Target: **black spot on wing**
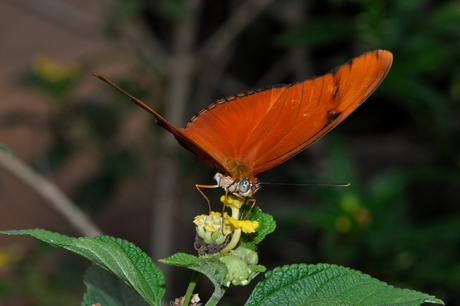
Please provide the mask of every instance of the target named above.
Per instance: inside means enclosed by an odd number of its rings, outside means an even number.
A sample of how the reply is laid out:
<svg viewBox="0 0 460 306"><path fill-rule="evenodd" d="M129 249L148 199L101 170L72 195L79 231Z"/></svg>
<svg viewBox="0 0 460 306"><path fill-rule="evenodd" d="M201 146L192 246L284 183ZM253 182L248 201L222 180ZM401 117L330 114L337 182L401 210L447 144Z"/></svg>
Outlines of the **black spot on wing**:
<svg viewBox="0 0 460 306"><path fill-rule="evenodd" d="M326 127L335 121L342 113L343 112L336 112L332 110L328 112L327 119L327 123L325 124L325 128Z"/></svg>
<svg viewBox="0 0 460 306"><path fill-rule="evenodd" d="M337 100L337 99L339 95L339 91L340 85L338 80L336 80L336 83L333 89L332 90L333 100Z"/></svg>

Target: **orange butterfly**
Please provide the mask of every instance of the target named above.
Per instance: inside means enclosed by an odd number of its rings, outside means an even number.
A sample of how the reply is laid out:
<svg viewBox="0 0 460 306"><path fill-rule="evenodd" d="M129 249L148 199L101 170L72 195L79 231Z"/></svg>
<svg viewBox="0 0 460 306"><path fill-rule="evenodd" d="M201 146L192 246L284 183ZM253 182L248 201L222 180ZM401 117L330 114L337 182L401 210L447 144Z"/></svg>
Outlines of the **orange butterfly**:
<svg viewBox="0 0 460 306"><path fill-rule="evenodd" d="M278 165L306 148L332 129L356 109L380 84L390 69L392 62L392 54L384 50L375 50L355 58L322 76L309 79L305 81L286 85L276 85L225 98L214 103L202 110L190 120L186 127L178 129L145 104L121 89L103 76L96 73L93 74L116 88L155 117L159 125L173 134L180 144L195 154L216 172L217 185L209 186L196 185L201 194L199 187L222 187L226 192L241 198L250 199L260 188L260 184L255 175Z"/></svg>

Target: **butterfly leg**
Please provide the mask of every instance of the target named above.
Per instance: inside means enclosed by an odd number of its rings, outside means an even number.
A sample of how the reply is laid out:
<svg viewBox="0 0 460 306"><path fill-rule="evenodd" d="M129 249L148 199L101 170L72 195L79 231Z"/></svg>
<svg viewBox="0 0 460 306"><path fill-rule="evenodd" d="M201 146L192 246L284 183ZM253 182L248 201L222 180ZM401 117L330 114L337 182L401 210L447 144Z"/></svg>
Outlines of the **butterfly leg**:
<svg viewBox="0 0 460 306"><path fill-rule="evenodd" d="M227 188L225 190L225 197L223 202L222 211L222 217L224 217L225 209L227 201L228 194L229 192Z"/></svg>
<svg viewBox="0 0 460 306"><path fill-rule="evenodd" d="M248 211L242 220L246 220L247 217L254 207L256 203L256 199L252 198L247 198L246 201L247 199L247 203L245 204L249 204L249 202L253 202L252 203L249 210Z"/></svg>
<svg viewBox="0 0 460 306"><path fill-rule="evenodd" d="M202 188L217 188L220 186L216 185L204 185L196 184L195 186L196 188L199 192L206 200L208 204L209 214L212 211L210 201L206 195L205 195L201 189Z"/></svg>

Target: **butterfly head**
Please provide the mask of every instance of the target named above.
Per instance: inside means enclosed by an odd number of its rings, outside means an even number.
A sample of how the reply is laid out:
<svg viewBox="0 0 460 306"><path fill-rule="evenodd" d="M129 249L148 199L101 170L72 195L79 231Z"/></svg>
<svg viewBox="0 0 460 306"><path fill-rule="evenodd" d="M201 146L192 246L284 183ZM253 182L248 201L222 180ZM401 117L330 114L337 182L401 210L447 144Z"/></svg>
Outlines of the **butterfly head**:
<svg viewBox="0 0 460 306"><path fill-rule="evenodd" d="M253 196L261 187L259 183L258 179L253 176L248 176L240 178L234 178L230 176L226 176L220 173L216 173L214 177L218 185L228 192L238 197L249 198Z"/></svg>

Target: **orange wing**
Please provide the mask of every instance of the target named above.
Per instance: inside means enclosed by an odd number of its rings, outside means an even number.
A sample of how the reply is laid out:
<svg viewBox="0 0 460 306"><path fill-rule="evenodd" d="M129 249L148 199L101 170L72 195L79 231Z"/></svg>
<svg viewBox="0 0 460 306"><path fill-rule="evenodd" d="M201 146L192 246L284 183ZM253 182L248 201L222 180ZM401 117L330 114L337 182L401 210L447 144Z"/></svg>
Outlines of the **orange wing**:
<svg viewBox="0 0 460 306"><path fill-rule="evenodd" d="M375 90L385 77L392 64L392 53L382 50L378 50L361 55L334 69L326 75L293 84L276 86L230 97L216 102L194 116L185 129L168 130L173 133L181 144L197 155L212 168L226 175L238 178L263 172L287 160L313 143L342 121L362 103Z"/></svg>
<svg viewBox="0 0 460 306"><path fill-rule="evenodd" d="M224 166L219 163L214 157L207 153L204 149L188 138L174 126L165 119L150 107L121 88L105 77L93 71L93 75L112 86L126 96L132 101L154 116L156 119L157 124L165 129L175 136L179 143L191 151L198 156L207 164L212 168L217 171L219 171L223 174L229 174Z"/></svg>

